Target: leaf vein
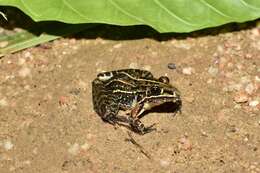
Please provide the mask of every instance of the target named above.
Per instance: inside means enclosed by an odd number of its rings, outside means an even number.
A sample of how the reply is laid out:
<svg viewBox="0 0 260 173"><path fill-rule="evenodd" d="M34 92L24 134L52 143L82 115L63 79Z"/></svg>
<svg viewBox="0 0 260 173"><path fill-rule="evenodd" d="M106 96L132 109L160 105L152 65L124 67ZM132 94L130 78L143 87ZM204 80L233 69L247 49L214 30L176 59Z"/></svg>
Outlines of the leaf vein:
<svg viewBox="0 0 260 173"><path fill-rule="evenodd" d="M214 11L216 12L216 13L228 18L233 18L230 16L225 14L210 4L204 0L200 0L203 2L201 3L205 5Z"/></svg>
<svg viewBox="0 0 260 173"><path fill-rule="evenodd" d="M187 24L185 25L194 26L198 26L182 18L171 11L164 5L160 2L158 0L154 0L154 2L158 4L159 6L160 7L173 17L182 22L183 23Z"/></svg>
<svg viewBox="0 0 260 173"><path fill-rule="evenodd" d="M60 17L64 8L64 3L61 3L61 6L59 11L57 15L57 18L61 18Z"/></svg>
<svg viewBox="0 0 260 173"><path fill-rule="evenodd" d="M90 18L89 18L83 14L78 11L67 2L67 0L62 0L65 5L69 8L75 13L81 17L87 20L90 20Z"/></svg>
<svg viewBox="0 0 260 173"><path fill-rule="evenodd" d="M29 10L28 11L28 12L37 17L41 16L36 13L28 6L26 4L23 0L20 0L23 5L24 5L25 9Z"/></svg>
<svg viewBox="0 0 260 173"><path fill-rule="evenodd" d="M251 5L243 0L240 0L241 3L245 6L252 9L259 10L260 8L258 8L254 6Z"/></svg>
<svg viewBox="0 0 260 173"><path fill-rule="evenodd" d="M142 19L137 17L137 16L130 13L126 11L118 5L117 4L114 0L108 0L112 2L110 2L113 6L124 14L138 21L140 25L141 24L145 24L149 26L154 26L154 25L148 22L147 20L145 21ZM164 28L160 26L156 26L158 29L159 30L164 30Z"/></svg>
<svg viewBox="0 0 260 173"><path fill-rule="evenodd" d="M111 5L112 5L121 12L129 17L130 17L142 23L143 21L144 23L146 22L136 16L128 12L123 9L113 0L109 0L108 3L109 1Z"/></svg>

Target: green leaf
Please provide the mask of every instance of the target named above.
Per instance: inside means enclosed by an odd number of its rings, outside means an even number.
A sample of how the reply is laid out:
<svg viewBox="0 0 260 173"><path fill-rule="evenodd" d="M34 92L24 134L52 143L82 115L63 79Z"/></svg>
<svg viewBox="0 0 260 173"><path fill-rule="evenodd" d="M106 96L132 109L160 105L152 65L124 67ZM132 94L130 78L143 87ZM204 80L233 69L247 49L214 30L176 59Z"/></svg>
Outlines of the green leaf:
<svg viewBox="0 0 260 173"><path fill-rule="evenodd" d="M4 55L19 51L20 50L38 45L42 43L43 43L54 40L60 37L79 32L83 30L91 28L97 26L95 25L86 24L84 25L75 25L55 24L57 25L51 24L51 26L49 25L41 25L36 27L29 31L25 30L21 32L8 36L2 35L0 35L0 43L6 43L6 46L2 47L0 47L0 57L4 56ZM39 30L43 30L46 31L39 34L35 34L33 30L37 31L38 32L42 32ZM50 30L55 30L52 32ZM57 31L55 31L56 28Z"/></svg>
<svg viewBox="0 0 260 173"><path fill-rule="evenodd" d="M260 0L52 0L48 1L44 0L0 0L0 5L5 5L14 6L22 10L36 21L54 20L69 23L103 23L121 25L148 25L161 32L188 32L204 28L216 26L231 22L242 22L256 19L260 17Z"/></svg>

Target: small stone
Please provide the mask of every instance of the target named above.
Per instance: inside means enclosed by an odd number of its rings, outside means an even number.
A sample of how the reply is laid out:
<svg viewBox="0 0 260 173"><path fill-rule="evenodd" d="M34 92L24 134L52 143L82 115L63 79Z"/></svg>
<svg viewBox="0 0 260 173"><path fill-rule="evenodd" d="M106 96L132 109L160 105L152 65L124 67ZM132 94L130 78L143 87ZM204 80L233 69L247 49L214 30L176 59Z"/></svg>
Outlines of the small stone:
<svg viewBox="0 0 260 173"><path fill-rule="evenodd" d="M31 161L30 160L27 160L23 161L23 164L26 165L30 165L31 163Z"/></svg>
<svg viewBox="0 0 260 173"><path fill-rule="evenodd" d="M18 65L22 65L27 61L23 58L19 58L18 61Z"/></svg>
<svg viewBox="0 0 260 173"><path fill-rule="evenodd" d="M151 66L150 65L146 65L142 68L145 70L150 71L151 70Z"/></svg>
<svg viewBox="0 0 260 173"><path fill-rule="evenodd" d="M205 131L201 130L201 132L202 136L207 137L208 137L208 135Z"/></svg>
<svg viewBox="0 0 260 173"><path fill-rule="evenodd" d="M238 70L243 70L244 68L245 67L241 64L239 62L236 66Z"/></svg>
<svg viewBox="0 0 260 173"><path fill-rule="evenodd" d="M73 155L77 155L79 153L80 147L78 143L75 143L69 147L68 152Z"/></svg>
<svg viewBox="0 0 260 173"><path fill-rule="evenodd" d="M233 69L234 64L232 62L228 62L230 63L227 63L227 67L231 69L232 67Z"/></svg>
<svg viewBox="0 0 260 173"><path fill-rule="evenodd" d="M215 76L218 74L218 68L212 67L213 66L209 67L208 72L210 75Z"/></svg>
<svg viewBox="0 0 260 173"><path fill-rule="evenodd" d="M195 69L191 67L185 67L184 69L183 67L182 73L186 75L192 75L190 74L195 73Z"/></svg>
<svg viewBox="0 0 260 173"><path fill-rule="evenodd" d="M179 141L179 145L180 143L179 147L185 150L191 150L192 149L192 145L190 141L187 137L182 137Z"/></svg>
<svg viewBox="0 0 260 173"><path fill-rule="evenodd" d="M86 141L82 146L81 144L81 149L83 150L87 150L91 147L90 146Z"/></svg>
<svg viewBox="0 0 260 173"><path fill-rule="evenodd" d="M138 68L138 67L137 63L132 62L131 64L130 62L129 68Z"/></svg>
<svg viewBox="0 0 260 173"><path fill-rule="evenodd" d="M260 36L260 29L259 28L255 28L251 30L252 35L258 37L256 36Z"/></svg>
<svg viewBox="0 0 260 173"><path fill-rule="evenodd" d="M234 48L235 50L240 51L241 49L241 45L236 45Z"/></svg>
<svg viewBox="0 0 260 173"><path fill-rule="evenodd" d="M247 94L248 93L246 93L243 91L238 91L237 93L236 91L234 98L233 98L236 103L243 103L247 102L249 98Z"/></svg>
<svg viewBox="0 0 260 173"><path fill-rule="evenodd" d="M1 41L0 44L0 48L2 48L6 47L9 43L8 41Z"/></svg>
<svg viewBox="0 0 260 173"><path fill-rule="evenodd" d="M245 137L244 140L244 142L248 142L249 139L247 138L249 137Z"/></svg>
<svg viewBox="0 0 260 173"><path fill-rule="evenodd" d="M6 140L5 142L4 140L3 147L7 150L11 150L13 147L14 146L10 140Z"/></svg>
<svg viewBox="0 0 260 173"><path fill-rule="evenodd" d="M13 75L7 75L5 78L6 80L13 79L16 77Z"/></svg>
<svg viewBox="0 0 260 173"><path fill-rule="evenodd" d="M224 50L223 46L219 45L217 46L217 50L219 53L223 53L224 51Z"/></svg>
<svg viewBox="0 0 260 173"><path fill-rule="evenodd" d="M172 63L168 63L168 67L167 65L168 68L173 70L177 68L176 65L177 64Z"/></svg>
<svg viewBox="0 0 260 173"><path fill-rule="evenodd" d="M26 77L30 75L31 75L31 69L27 67L24 67L22 68L18 71L18 75L21 77Z"/></svg>
<svg viewBox="0 0 260 173"><path fill-rule="evenodd" d="M107 43L107 41L99 37L99 38L96 39L96 43L105 44Z"/></svg>
<svg viewBox="0 0 260 173"><path fill-rule="evenodd" d="M0 99L0 106L3 107L8 106L8 103L5 98L1 98L3 99Z"/></svg>
<svg viewBox="0 0 260 173"><path fill-rule="evenodd" d="M253 55L249 53L248 52L245 56L245 59L252 59Z"/></svg>
<svg viewBox="0 0 260 173"><path fill-rule="evenodd" d="M256 76L255 75L255 80L256 82L260 82L260 77Z"/></svg>
<svg viewBox="0 0 260 173"><path fill-rule="evenodd" d="M251 83L247 84L247 86L245 87L245 91L250 95L252 95L255 90L254 84L252 83Z"/></svg>
<svg viewBox="0 0 260 173"><path fill-rule="evenodd" d="M24 57L27 58L31 58L32 56L32 54L31 53L27 51L26 53L25 51Z"/></svg>
<svg viewBox="0 0 260 173"><path fill-rule="evenodd" d="M213 79L208 79L207 82L207 84L211 84L213 81Z"/></svg>
<svg viewBox="0 0 260 173"><path fill-rule="evenodd" d="M178 48L189 50L191 47L191 45L187 43L175 43L174 46Z"/></svg>
<svg viewBox="0 0 260 173"><path fill-rule="evenodd" d="M249 102L249 106L252 107L256 107L259 103L259 101L257 100L253 100Z"/></svg>
<svg viewBox="0 0 260 173"><path fill-rule="evenodd" d="M122 44L120 43L115 45L114 44L113 48L117 49L122 47Z"/></svg>
<svg viewBox="0 0 260 173"><path fill-rule="evenodd" d="M171 163L167 160L160 160L160 165L163 167L168 167L170 164Z"/></svg>
<svg viewBox="0 0 260 173"><path fill-rule="evenodd" d="M88 133L86 137L89 141L90 140L93 139L94 135L90 133Z"/></svg>

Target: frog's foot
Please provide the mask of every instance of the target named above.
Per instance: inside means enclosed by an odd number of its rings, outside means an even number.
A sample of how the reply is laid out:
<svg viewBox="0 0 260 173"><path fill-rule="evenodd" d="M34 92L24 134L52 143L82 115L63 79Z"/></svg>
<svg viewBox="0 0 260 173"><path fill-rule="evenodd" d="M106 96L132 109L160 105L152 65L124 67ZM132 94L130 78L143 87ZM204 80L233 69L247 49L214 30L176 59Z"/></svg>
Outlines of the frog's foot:
<svg viewBox="0 0 260 173"><path fill-rule="evenodd" d="M145 127L145 133L149 133L156 130L155 126L154 128L155 124L155 123L147 127Z"/></svg>
<svg viewBox="0 0 260 173"><path fill-rule="evenodd" d="M138 119L136 120L134 120L130 122L130 124L133 130L134 131L142 135L145 135L143 134L149 133L157 129L155 128L154 127L155 124L152 125L148 127L145 127L143 123Z"/></svg>

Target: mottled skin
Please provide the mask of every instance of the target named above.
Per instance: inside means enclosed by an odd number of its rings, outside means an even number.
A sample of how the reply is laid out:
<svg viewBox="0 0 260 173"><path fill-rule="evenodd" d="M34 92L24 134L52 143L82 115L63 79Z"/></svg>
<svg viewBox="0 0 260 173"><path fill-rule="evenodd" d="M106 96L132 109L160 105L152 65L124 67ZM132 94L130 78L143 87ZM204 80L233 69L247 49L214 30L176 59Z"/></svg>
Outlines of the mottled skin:
<svg viewBox="0 0 260 173"><path fill-rule="evenodd" d="M92 89L93 101L94 109L103 120L108 122L112 124L121 123L126 123L130 125L134 131L139 133L144 134L153 130L152 126L146 127L141 123L140 119L140 115L146 110L148 110L155 106L160 105L167 102L172 102L176 104L181 110L181 103L180 92L174 87L169 84L169 80L167 77L163 76L158 79L154 78L150 72L144 70L134 69L124 69L122 70L113 71L109 72L105 72L98 74L96 79L92 83ZM118 115L119 110L122 110L130 112L130 114L126 116L122 116Z"/></svg>

